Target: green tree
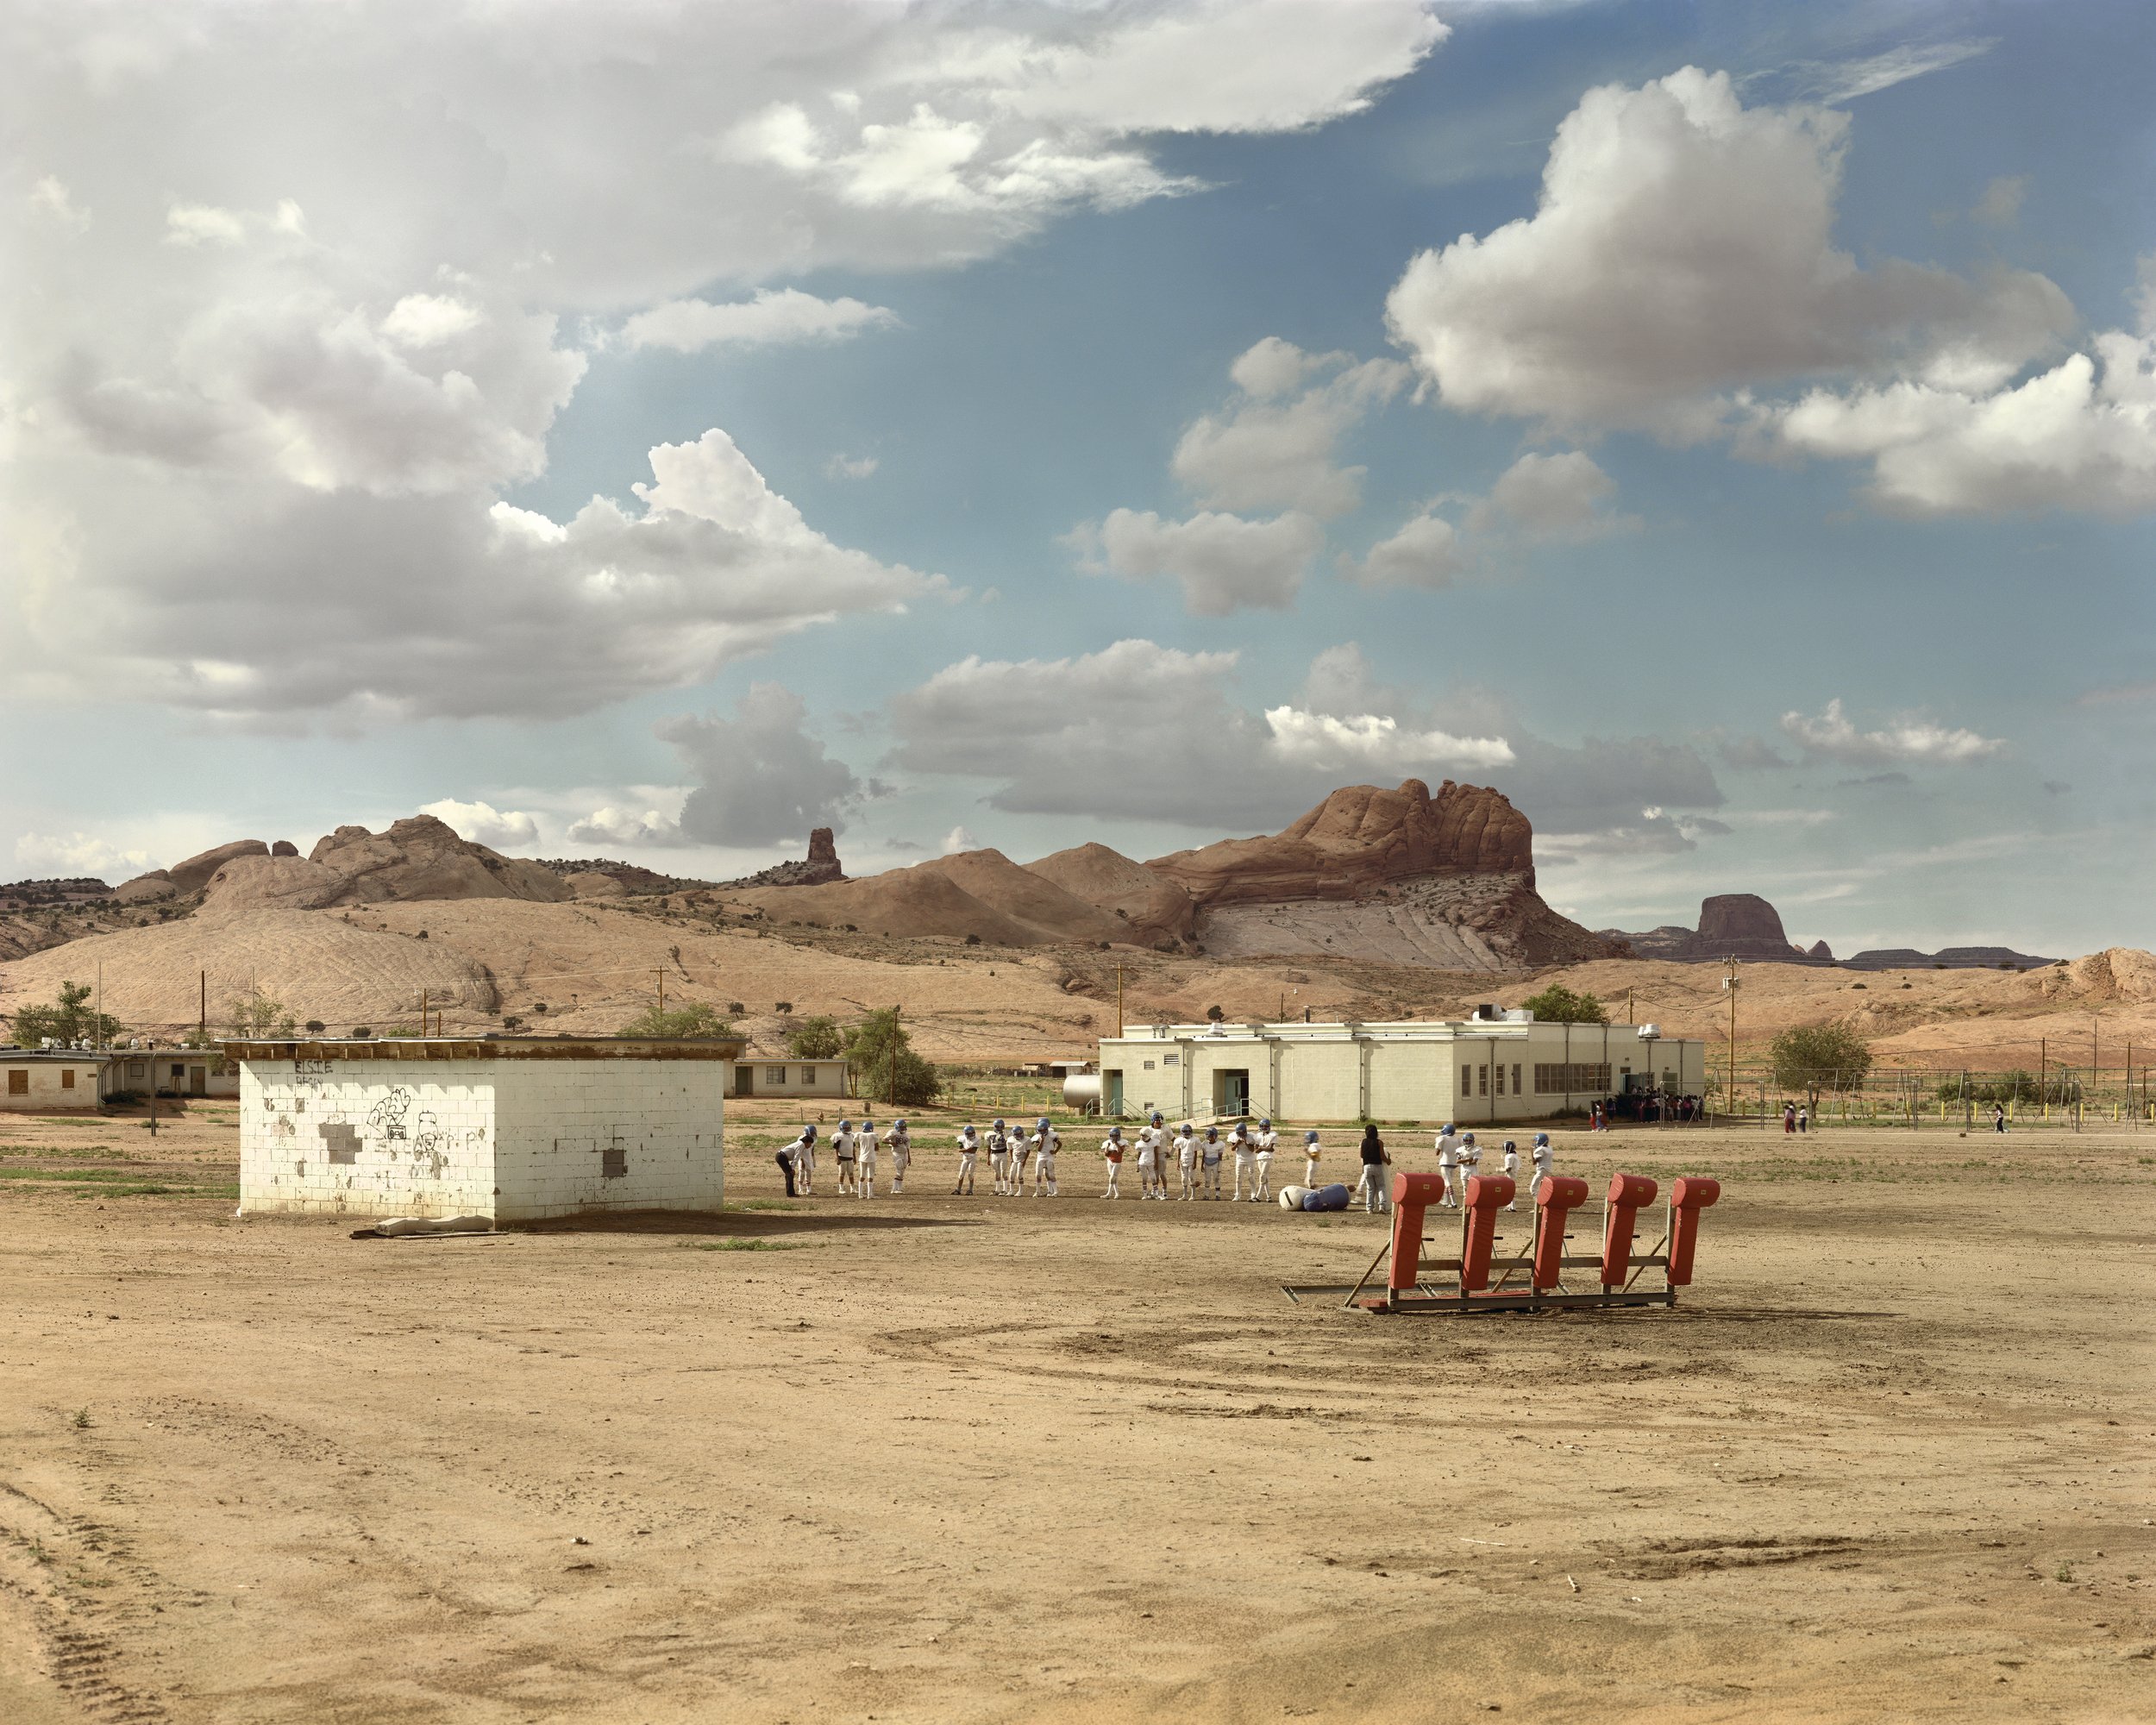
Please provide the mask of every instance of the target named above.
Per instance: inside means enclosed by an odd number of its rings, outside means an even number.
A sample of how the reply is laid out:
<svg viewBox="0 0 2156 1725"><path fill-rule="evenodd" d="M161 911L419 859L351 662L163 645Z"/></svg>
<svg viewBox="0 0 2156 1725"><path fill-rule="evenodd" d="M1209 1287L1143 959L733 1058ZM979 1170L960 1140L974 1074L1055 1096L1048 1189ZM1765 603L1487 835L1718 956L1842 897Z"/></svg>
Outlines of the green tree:
<svg viewBox="0 0 2156 1725"><path fill-rule="evenodd" d="M709 1003L695 1002L662 1012L655 1004L621 1026L618 1034L625 1036L667 1038L679 1039L728 1038L734 1034L733 1026Z"/></svg>
<svg viewBox="0 0 2156 1725"><path fill-rule="evenodd" d="M1777 1035L1770 1044L1769 1051L1775 1082L1787 1090L1804 1090L1814 1102L1820 1088L1845 1089L1860 1083L1873 1064L1869 1043L1848 1023L1793 1027Z"/></svg>
<svg viewBox="0 0 2156 1725"><path fill-rule="evenodd" d="M1521 1002L1522 1007L1533 1013L1537 1021L1557 1024L1582 1024L1607 1025L1609 1021L1608 1010L1592 993L1576 992L1554 982Z"/></svg>
<svg viewBox="0 0 2156 1725"><path fill-rule="evenodd" d="M896 1106L921 1106L933 1101L944 1088L936 1066L912 1051L899 1007L872 1010L847 1036L844 1051L860 1096Z"/></svg>
<svg viewBox="0 0 2156 1725"><path fill-rule="evenodd" d="M243 1038L291 1038L297 1032L296 1015L285 1006L256 989L246 994L234 996L227 1002L226 1015L236 1035Z"/></svg>
<svg viewBox="0 0 2156 1725"><path fill-rule="evenodd" d="M96 1043L112 1042L125 1028L116 1018L98 1014L91 1002L92 988L63 981L57 1002L20 1006L14 1013L14 1040L23 1047L34 1048L47 1038L65 1044L85 1040Z"/></svg>
<svg viewBox="0 0 2156 1725"><path fill-rule="evenodd" d="M829 1060L837 1058L844 1051L845 1039L837 1022L830 1016L818 1015L806 1018L787 1036L787 1052L797 1060Z"/></svg>

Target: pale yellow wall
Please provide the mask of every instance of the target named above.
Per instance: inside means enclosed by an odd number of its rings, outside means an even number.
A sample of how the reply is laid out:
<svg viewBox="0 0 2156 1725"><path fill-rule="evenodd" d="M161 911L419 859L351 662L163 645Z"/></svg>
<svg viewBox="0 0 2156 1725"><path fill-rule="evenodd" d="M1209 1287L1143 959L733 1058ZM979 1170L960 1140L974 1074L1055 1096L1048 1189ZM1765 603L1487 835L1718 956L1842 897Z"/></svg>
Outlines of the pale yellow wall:
<svg viewBox="0 0 2156 1725"><path fill-rule="evenodd" d="M40 1060L9 1062L4 1055L0 1055L0 1073L27 1075L21 1080L0 1075L0 1108L29 1111L96 1107L99 1103L98 1062L86 1057L78 1063ZM64 1082L62 1073L72 1073L73 1082L72 1088ZM19 1082L27 1087L22 1094L14 1094L14 1085Z"/></svg>

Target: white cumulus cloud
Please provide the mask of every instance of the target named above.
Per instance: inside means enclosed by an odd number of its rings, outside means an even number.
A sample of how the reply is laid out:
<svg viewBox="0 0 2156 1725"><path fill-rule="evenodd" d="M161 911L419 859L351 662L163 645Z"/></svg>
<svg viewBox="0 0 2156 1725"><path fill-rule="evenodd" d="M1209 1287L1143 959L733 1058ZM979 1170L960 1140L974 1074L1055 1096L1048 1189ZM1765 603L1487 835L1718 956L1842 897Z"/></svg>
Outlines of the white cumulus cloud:
<svg viewBox="0 0 2156 1725"><path fill-rule="evenodd" d="M1348 513L1359 505L1363 467L1338 466L1336 449L1342 436L1368 413L1392 398L1407 380L1407 367L1384 359L1356 363L1350 354L1312 355L1278 338L1266 338L1240 357L1231 370L1240 393L1225 410L1194 421L1183 433L1172 456L1172 472L1208 508L1232 511L1297 510L1321 518ZM1312 373L1331 373L1309 387L1299 387Z"/></svg>
<svg viewBox="0 0 2156 1725"><path fill-rule="evenodd" d="M1181 584L1187 610L1194 616L1220 618L1244 609L1284 609L1292 604L1325 538L1317 521L1295 511L1269 519L1248 519L1226 512L1204 511L1182 521L1165 520L1155 512L1117 509L1095 529L1081 529L1078 539L1088 573L1105 573L1131 579L1171 577Z"/></svg>
<svg viewBox="0 0 2156 1725"><path fill-rule="evenodd" d="M1637 88L1591 89L1561 125L1550 153L1537 211L1479 237L1471 234L1413 258L1388 300L1389 326L1451 407L1571 424L1632 426L1695 437L1716 428L1731 391L1944 355L1964 373L1982 370L1994 385L2055 346L2074 321L2065 296L2043 277L2005 271L1980 282L1895 259L1864 267L1832 238L1849 120L1841 111L1814 105L1744 107L1728 75L1688 67Z"/></svg>
<svg viewBox="0 0 2156 1725"><path fill-rule="evenodd" d="M1271 732L1269 746L1281 759L1330 771L1378 768L1411 772L1418 768L1454 767L1482 769L1508 764L1516 758L1511 745L1501 737L1461 737L1441 731L1406 728L1391 717L1365 712L1344 716L1305 712L1288 705L1266 709L1263 716Z"/></svg>
<svg viewBox="0 0 2156 1725"><path fill-rule="evenodd" d="M715 304L694 298L671 300L631 317L624 326L621 340L630 348L693 352L719 346L761 346L845 339L867 330L893 327L899 321L893 310L851 298L824 299L797 289L762 290L749 301Z"/></svg>
<svg viewBox="0 0 2156 1725"><path fill-rule="evenodd" d="M827 756L824 744L805 731L806 705L798 694L774 682L755 683L741 697L730 718L714 714L683 716L661 723L656 733L676 748L696 781L682 806L678 825L683 840L745 850L787 840L804 843L812 829L824 825L843 831L846 815L869 791L844 762Z"/></svg>
<svg viewBox="0 0 2156 1725"><path fill-rule="evenodd" d="M535 845L539 837L537 823L533 814L520 811L500 811L483 800L466 801L447 799L421 806L419 812L438 818L467 840L499 850Z"/></svg>
<svg viewBox="0 0 2156 1725"><path fill-rule="evenodd" d="M1781 729L1812 758L1830 760L1849 765L1883 765L1899 762L1959 764L1997 756L2006 749L2005 743L1964 728L1950 728L1916 718L1902 718L1879 729L1861 731L1846 714L1839 698L1831 699L1819 714L1808 716L1794 710L1782 716Z"/></svg>
<svg viewBox="0 0 2156 1725"><path fill-rule="evenodd" d="M99 836L77 831L65 834L26 833L16 839L13 850L16 865L29 878L103 878L113 883L147 871L152 867L148 852L121 846Z"/></svg>

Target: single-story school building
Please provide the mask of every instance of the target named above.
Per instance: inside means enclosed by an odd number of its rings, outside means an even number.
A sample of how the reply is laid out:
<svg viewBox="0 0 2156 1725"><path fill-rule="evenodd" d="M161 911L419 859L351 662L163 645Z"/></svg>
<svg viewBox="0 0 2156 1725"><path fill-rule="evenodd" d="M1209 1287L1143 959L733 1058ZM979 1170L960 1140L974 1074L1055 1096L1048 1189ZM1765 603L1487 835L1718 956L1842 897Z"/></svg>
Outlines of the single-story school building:
<svg viewBox="0 0 2156 1725"><path fill-rule="evenodd" d="M611 1209L718 1210L723 1203L723 1103L739 1040L506 1036L495 1038L228 1040L222 1046L241 1071L241 1212L436 1218L474 1215L505 1222Z"/></svg>
<svg viewBox="0 0 2156 1725"><path fill-rule="evenodd" d="M1656 1026L1542 1024L1525 1011L1490 1008L1467 1020L1156 1026L1100 1040L1101 1110L1111 1118L1142 1117L1156 1108L1177 1121L1263 1114L1300 1123L1373 1119L1463 1123L1533 1119L1643 1089L1677 1095L1702 1093L1707 1078L1704 1042L1659 1037Z"/></svg>

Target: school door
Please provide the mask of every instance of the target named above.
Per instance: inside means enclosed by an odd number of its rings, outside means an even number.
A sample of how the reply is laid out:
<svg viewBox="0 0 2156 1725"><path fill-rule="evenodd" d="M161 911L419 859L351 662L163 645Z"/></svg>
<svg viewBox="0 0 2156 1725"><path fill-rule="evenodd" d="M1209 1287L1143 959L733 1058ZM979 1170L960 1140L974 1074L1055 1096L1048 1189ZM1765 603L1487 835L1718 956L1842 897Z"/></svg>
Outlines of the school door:
<svg viewBox="0 0 2156 1725"><path fill-rule="evenodd" d="M208 1069L203 1065L191 1065L188 1071L189 1095L192 1097L206 1097L207 1092L206 1082Z"/></svg>
<svg viewBox="0 0 2156 1725"><path fill-rule="evenodd" d="M1103 1074L1103 1111L1110 1118L1121 1118L1125 1109L1124 1074L1120 1069L1106 1070Z"/></svg>
<svg viewBox="0 0 2156 1725"><path fill-rule="evenodd" d="M1214 1076L1214 1113L1216 1117L1232 1118L1245 1116L1250 1113L1250 1072L1247 1069L1218 1070Z"/></svg>
<svg viewBox="0 0 2156 1725"><path fill-rule="evenodd" d="M755 1094L753 1068L746 1063L736 1064L736 1098L752 1097Z"/></svg>

